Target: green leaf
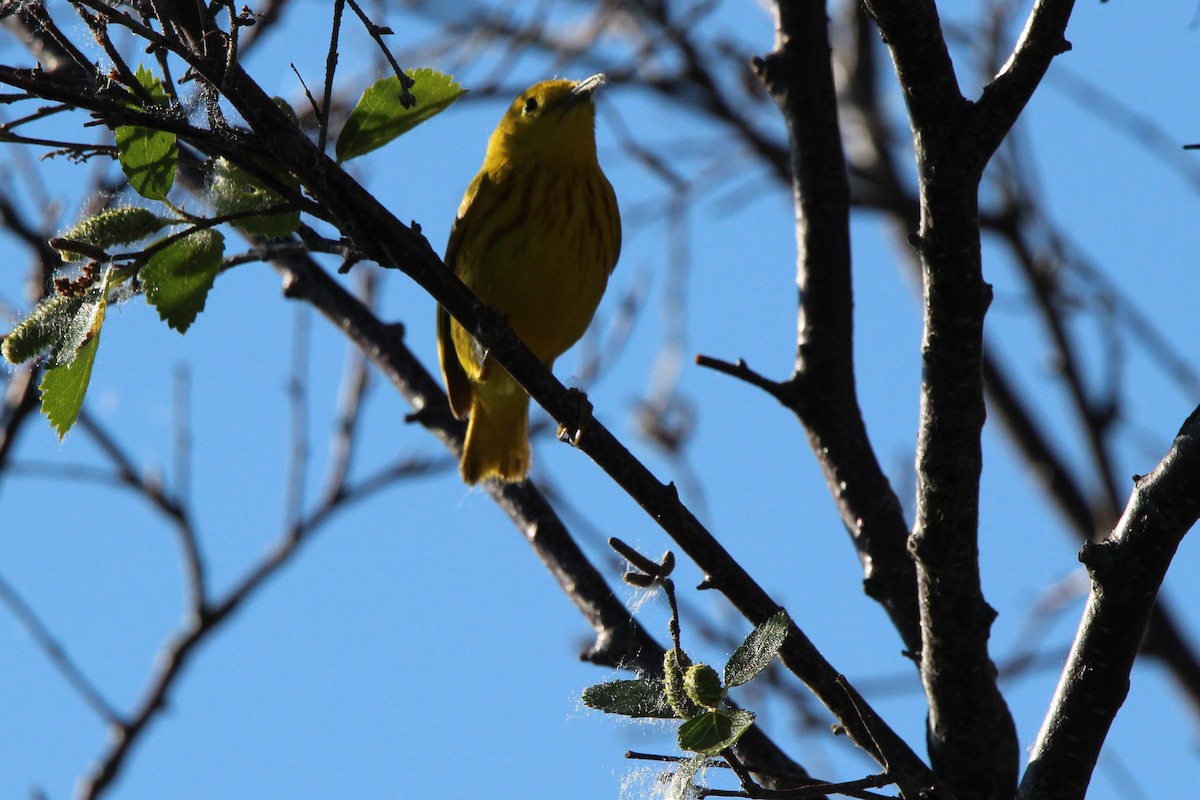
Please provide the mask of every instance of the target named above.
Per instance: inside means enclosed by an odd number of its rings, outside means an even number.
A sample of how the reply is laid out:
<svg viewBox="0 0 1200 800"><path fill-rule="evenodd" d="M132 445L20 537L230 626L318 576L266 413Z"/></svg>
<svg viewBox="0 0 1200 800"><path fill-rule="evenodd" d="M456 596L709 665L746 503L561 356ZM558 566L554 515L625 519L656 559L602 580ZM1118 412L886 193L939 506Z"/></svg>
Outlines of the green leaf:
<svg viewBox="0 0 1200 800"><path fill-rule="evenodd" d="M405 71L415 81L411 92L418 102L406 109L400 103L402 92L399 78L395 76L379 80L365 91L350 115L336 143L335 150L337 161L343 162L379 148L421 123L441 112L467 92L450 77L429 68Z"/></svg>
<svg viewBox="0 0 1200 800"><path fill-rule="evenodd" d="M727 711L709 711L682 724L678 732L678 742L681 748L705 756L717 755L721 750L731 746L750 728L754 721L754 714L745 710Z"/></svg>
<svg viewBox="0 0 1200 800"><path fill-rule="evenodd" d="M582 701L587 706L607 713L618 714L638 718L675 718L675 713L666 702L664 694L664 687L661 681L648 679L636 679L607 682L590 687L583 692Z"/></svg>
<svg viewBox="0 0 1200 800"><path fill-rule="evenodd" d="M58 435L60 442L76 421L89 385L99 341L99 327L78 352L70 363L59 365L46 371L39 387L41 394L41 409Z"/></svg>
<svg viewBox="0 0 1200 800"><path fill-rule="evenodd" d="M788 631L789 621L786 611L781 610L753 630L742 644L732 655L724 670L725 684L730 687L744 684L766 669L781 647Z"/></svg>
<svg viewBox="0 0 1200 800"><path fill-rule="evenodd" d="M222 259L224 240L220 233L211 229L197 230L155 253L139 273L149 303L157 309L161 318L172 328L184 333L204 308L207 295L213 284Z"/></svg>
<svg viewBox="0 0 1200 800"><path fill-rule="evenodd" d="M178 147L175 134L139 126L117 126L115 133L119 161L130 184L139 194L150 199L165 200L173 184L178 160ZM146 89L159 105L166 105L167 95L159 79L140 65L136 74L139 83Z"/></svg>
<svg viewBox="0 0 1200 800"><path fill-rule="evenodd" d="M266 187L247 172L222 157L214 162L210 186L210 196L217 213L230 214L278 205L284 202L284 198L277 192ZM301 219L299 210L240 219L232 224L246 232L274 238L285 236L296 230ZM282 184L295 188L299 186L299 180L288 172L271 171Z"/></svg>

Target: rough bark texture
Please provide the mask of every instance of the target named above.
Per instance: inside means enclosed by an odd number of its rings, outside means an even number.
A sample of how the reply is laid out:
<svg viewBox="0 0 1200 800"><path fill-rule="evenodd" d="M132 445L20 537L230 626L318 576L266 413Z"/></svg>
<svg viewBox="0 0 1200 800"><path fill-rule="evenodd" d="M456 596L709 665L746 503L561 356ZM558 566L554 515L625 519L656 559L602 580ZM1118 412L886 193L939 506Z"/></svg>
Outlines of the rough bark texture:
<svg viewBox="0 0 1200 800"><path fill-rule="evenodd" d="M1164 576L1181 540L1200 517L1200 406L1183 425L1170 450L1151 474L1136 479L1134 492L1118 525L1105 541L1084 546L1079 556L1092 577L1092 588L1081 624L1047 717L1037 739L1019 791L1020 800L1082 800L1112 721L1129 692L1129 675Z"/></svg>

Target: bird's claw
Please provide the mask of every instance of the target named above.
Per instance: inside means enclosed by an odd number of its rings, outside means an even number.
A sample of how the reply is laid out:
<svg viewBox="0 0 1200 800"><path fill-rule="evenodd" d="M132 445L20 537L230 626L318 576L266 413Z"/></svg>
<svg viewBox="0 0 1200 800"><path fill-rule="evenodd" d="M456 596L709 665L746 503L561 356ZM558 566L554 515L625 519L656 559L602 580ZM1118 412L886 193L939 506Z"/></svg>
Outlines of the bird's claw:
<svg viewBox="0 0 1200 800"><path fill-rule="evenodd" d="M578 447L581 440L592 417L593 406L582 391L574 388L568 388L563 400L572 406L569 416L573 421L572 425L559 424L557 431L557 437L559 441L568 443L574 447Z"/></svg>

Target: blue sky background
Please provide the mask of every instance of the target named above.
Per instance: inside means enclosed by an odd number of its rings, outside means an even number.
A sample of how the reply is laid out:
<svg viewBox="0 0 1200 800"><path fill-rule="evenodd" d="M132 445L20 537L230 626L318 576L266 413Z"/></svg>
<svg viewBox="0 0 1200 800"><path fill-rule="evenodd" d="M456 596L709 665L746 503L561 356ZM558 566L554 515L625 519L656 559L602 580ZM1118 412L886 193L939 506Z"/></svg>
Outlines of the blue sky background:
<svg viewBox="0 0 1200 800"><path fill-rule="evenodd" d="M361 478L403 456L444 459L445 470L401 483L340 515L194 658L170 703L130 759L113 798L572 797L582 800L645 795L656 771L622 760L625 749L675 752L668 727L603 717L579 706L579 691L612 675L577 660L591 632L487 495L463 487L441 445L402 418L411 409L379 379L367 400L354 474ZM789 195L738 153L729 154L735 181L699 198L689 213L686 350L678 389L697 409L687 460L707 491L685 499L893 726L922 751L924 703L897 636L860 587L861 571L798 424L755 389L690 365L695 352L736 360L781 379L791 370L795 333L794 239ZM172 386L179 368L190 373L192 497L215 591L235 582L282 534L290 440L286 385L298 335L308 343L309 505L318 495L348 345L328 324L282 298L274 271L256 263L224 273L186 338L168 330L140 300L109 311L87 405L142 468L174 485ZM1075 48L1057 62L1020 126L1053 214L1073 240L1197 367L1198 154L1144 150L1075 99L1059 70L1087 78L1181 143L1200 141L1195 112L1200 61L1194 3L1079 3L1068 34ZM117 709L137 703L163 642L183 615L180 563L171 529L136 496L96 482L62 480L72 470L107 466L91 439L78 429L60 443L41 419L22 435L15 471L0 484L0 569ZM1082 594L1072 596L1039 641L1029 638L1029 618L1045 589L1078 573L1077 547L993 422L986 429L981 531L985 592L1000 613L992 636L998 660L1033 643L1049 664L1005 686L1025 749L1037 732L1082 607ZM672 156L683 138L718 135L648 97L634 82L604 90L598 128L601 156L626 214L626 245L595 329L605 333L622 295L645 282L649 292L625 349L587 390L598 415L664 480L685 475L635 435L631 410L650 385L662 341L668 240L654 213L668 196L616 143L613 114L638 138ZM857 352L861 399L876 451L909 505L918 403L920 320L918 293L882 220L863 214L854 223ZM0 614L0 797L69 797L75 781L105 744L105 729L8 612ZM416 219L438 251L507 98L464 102L351 168L403 220ZM1187 796L1200 778L1196 718L1156 665L1139 665L1088 796L1095 799ZM618 535L653 556L671 546L664 534L585 457L546 437L535 446L535 476L551 482L572 510L566 518L596 560L612 564L602 537ZM1063 434L1072 463L1086 463L1080 436L1052 379L1047 347L1006 254L989 244L984 267L997 292L988 333L1045 420ZM1166 380L1140 349L1129 347L1119 475L1152 469L1197 398ZM327 3L302 2L248 63L268 91L302 102L292 61L312 87L319 85L329 23ZM760 723L817 776L842 781L873 771L873 764L827 734L826 717L804 734L800 715L781 702L756 703L752 685L736 696L761 712ZM434 369L433 301L403 276L381 276L382 317L405 323L407 344ZM685 560L676 574L686 606L684 645L718 664L732 648L707 645L687 620L699 615L728 627L735 641L749 630L721 597L692 591L700 576ZM1196 544L1185 540L1164 591L1194 641L1200 638ZM727 2L710 22L753 54L770 50L771 18L755 3ZM76 188L91 169L55 161L36 164L66 228L84 201ZM338 83L352 95L376 76L369 40L348 22ZM526 55L504 66L503 85L520 87L560 72L576 79L593 70ZM496 56L468 66L452 53L431 53L417 64L452 72L469 88L495 79ZM0 300L20 301L28 254L1 235ZM396 18L395 48L412 47L431 31ZM638 613L665 640L664 602L651 597ZM19 191L27 157L7 150L7 181ZM568 383L579 365L576 349L555 370ZM1081 314L1077 335L1095 339L1097 322ZM1100 381L1106 353L1096 347L1090 377ZM620 42L609 40L600 49L619 67ZM0 58L16 59L16 44L0 38Z"/></svg>

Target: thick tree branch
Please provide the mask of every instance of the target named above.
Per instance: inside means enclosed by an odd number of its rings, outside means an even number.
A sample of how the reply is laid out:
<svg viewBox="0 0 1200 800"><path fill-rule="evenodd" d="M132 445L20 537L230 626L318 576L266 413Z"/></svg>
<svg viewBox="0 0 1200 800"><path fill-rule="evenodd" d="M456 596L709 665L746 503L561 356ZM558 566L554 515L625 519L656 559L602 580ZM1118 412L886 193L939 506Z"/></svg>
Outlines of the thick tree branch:
<svg viewBox="0 0 1200 800"><path fill-rule="evenodd" d="M916 1L866 4L890 49L912 126L920 190L920 226L912 241L922 263L925 309L920 430L917 451L917 514L910 546L916 561L923 637L921 672L930 707L928 738L934 767L962 796L985 799L1011 796L1017 778L1017 740L1011 715L997 685L987 645L994 613L983 597L978 570L978 498L982 460L980 436L985 416L982 379L984 319L992 292L983 279L979 230L978 189L984 166L1019 114L1054 54L1062 51L1061 40L1070 6L1037 4L1013 59L977 107L961 96L933 2Z"/></svg>
<svg viewBox="0 0 1200 800"><path fill-rule="evenodd" d="M1027 19L1025 27L1010 57L992 83L985 88L981 97L971 112L972 145L977 152L980 171L1000 145L1039 85L1054 57L1070 50L1070 44L1065 38L1065 32L1075 0L1037 0Z"/></svg>
<svg viewBox="0 0 1200 800"><path fill-rule="evenodd" d="M1039 483L1081 542L1108 531L1121 510L1117 506L1109 517L1094 505L1094 495L1060 456L1053 437L1037 420L1030 403L1016 393L1008 372L985 346L983 368L990 411L996 412ZM879 77L872 63L873 42L865 40L860 24L847 98L855 109L871 148L859 152L859 171L870 183L855 187L855 204L881 209L893 219L897 236L906 237L919 226L920 204L906 193L890 151L891 132L883 121L888 116L880 101ZM1025 188L1035 173L1033 165L1024 162L1008 167L999 179L1003 195L1017 198L1017 209L981 215L981 227L1001 239L1008 247L1040 300L1037 277L1045 272L1034 269L1033 263L1046 258L1028 239L1028 227L1050 228L1050 241L1061 241L1063 237L1034 202L1032 191ZM1191 646L1183 637L1166 598L1160 597L1152 613L1142 645L1142 653L1162 660L1194 706L1200 709L1200 665ZM1123 307L1133 319L1131 325L1169 372L1187 386L1189 377L1176 356L1159 352L1167 348L1160 335L1114 291L1105 298ZM1061 314L1071 307L1065 300L1041 306L1047 313ZM1084 404L1077 404L1075 412L1085 418L1080 423L1090 433ZM1099 274L1089 265L1085 273L1094 278ZM1105 428L1105 436L1112 437L1113 425ZM915 270L919 275L919 260L914 257Z"/></svg>
<svg viewBox="0 0 1200 800"><path fill-rule="evenodd" d="M963 796L985 799L1011 796L1017 777L1017 743L1014 723L998 687L987 644L994 612L983 598L979 575L977 534L979 485L982 462L980 435L985 416L982 380L983 317L990 300L990 288L982 280L975 184L963 186L955 179L924 182L922 226L918 247L923 267L926 301L920 424L917 453L917 513L910 545L917 567L923 638L921 672L930 706L928 734L935 768Z"/></svg>
<svg viewBox="0 0 1200 800"><path fill-rule="evenodd" d="M915 657L921 646L913 566L905 545L908 533L901 506L880 466L867 435L857 397L854 372L850 237L849 230L850 194L838 115L825 2L813 0L801 3L778 3L775 51L756 64L757 72L783 113L789 132L797 246L797 281L799 289L798 342L794 374L775 395L801 419L841 515L862 559L866 592L886 608L907 649Z"/></svg>
<svg viewBox="0 0 1200 800"><path fill-rule="evenodd" d="M962 97L942 29L934 0L864 0L863 5L876 24L888 47L909 114L915 145L918 151L945 149L946 143L954 139L962 116L968 107L968 101Z"/></svg>
<svg viewBox="0 0 1200 800"><path fill-rule="evenodd" d="M1023 800L1084 798L1106 734L1129 689L1129 674L1161 583L1180 542L1200 516L1200 406L1184 422L1171 448L1151 474L1136 479L1135 489L1121 519L1110 536L1103 542L1085 545L1079 555L1092 577L1092 588L1076 639L1048 714L1036 742L1018 796Z"/></svg>

